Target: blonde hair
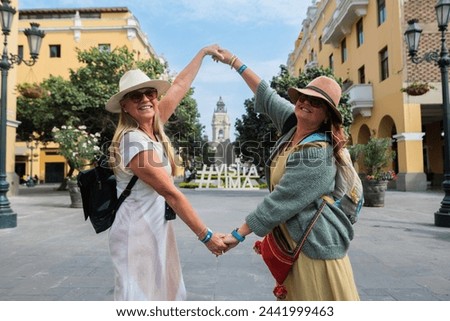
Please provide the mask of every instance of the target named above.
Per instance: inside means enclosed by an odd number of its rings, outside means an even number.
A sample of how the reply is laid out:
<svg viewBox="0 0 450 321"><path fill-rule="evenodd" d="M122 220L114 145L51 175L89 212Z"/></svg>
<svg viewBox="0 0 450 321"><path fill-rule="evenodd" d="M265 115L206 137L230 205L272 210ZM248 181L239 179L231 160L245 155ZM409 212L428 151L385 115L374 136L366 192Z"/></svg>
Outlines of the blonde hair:
<svg viewBox="0 0 450 321"><path fill-rule="evenodd" d="M139 125L137 121L128 114L122 110L120 114L118 124L113 137L111 144L109 148L110 156L110 164L114 169L120 166L125 166L122 163L122 157L119 150L120 142L125 134L128 132L139 129ZM164 127L159 115L159 111L156 111L154 118L153 125L153 130L154 134L160 138L161 140L168 159L171 165L172 173L171 171L172 176L175 176L177 172L177 166L175 162L175 156L172 144L167 136L164 131Z"/></svg>

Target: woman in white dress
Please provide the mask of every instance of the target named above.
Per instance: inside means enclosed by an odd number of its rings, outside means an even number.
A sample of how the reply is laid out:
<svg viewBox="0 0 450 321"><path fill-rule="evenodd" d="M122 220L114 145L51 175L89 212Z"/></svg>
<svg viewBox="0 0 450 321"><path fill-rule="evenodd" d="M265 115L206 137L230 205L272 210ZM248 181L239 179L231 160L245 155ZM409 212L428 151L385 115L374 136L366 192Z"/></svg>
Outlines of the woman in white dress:
<svg viewBox="0 0 450 321"><path fill-rule="evenodd" d="M127 71L120 80L119 92L110 98L105 108L112 113L120 113L119 122L111 146L111 160L116 174L118 195L124 190L134 174L139 178L134 186L130 195L120 207L109 233L110 251L115 270L115 300L186 300L186 294L172 222L165 219L165 204L170 205L177 214L207 247L213 254L220 255L227 247L223 242L220 234L214 233L205 225L186 198L176 187L173 182L175 168L173 148L164 132L163 127L189 89L206 55L220 55L217 45L202 48L172 83L162 80L152 80L139 69ZM160 95L165 95L159 100Z"/></svg>

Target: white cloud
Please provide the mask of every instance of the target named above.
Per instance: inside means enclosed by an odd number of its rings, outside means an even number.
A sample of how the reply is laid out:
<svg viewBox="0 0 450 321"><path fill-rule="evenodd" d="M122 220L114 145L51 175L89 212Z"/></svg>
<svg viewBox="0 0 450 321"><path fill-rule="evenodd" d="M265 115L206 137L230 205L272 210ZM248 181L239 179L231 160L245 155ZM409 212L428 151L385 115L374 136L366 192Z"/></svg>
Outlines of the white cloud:
<svg viewBox="0 0 450 321"><path fill-rule="evenodd" d="M179 20L198 21L227 21L227 23L241 24L244 23L254 24L271 23L276 22L280 24L293 25L299 25L299 21L310 4L306 1L292 0L281 0L277 1L269 0L248 0L244 1L238 0L223 0L219 1L205 0L173 0L169 1L165 0L156 0L151 2L151 6L154 6L160 10L164 10L169 16L177 16ZM142 6L146 5L142 2Z"/></svg>

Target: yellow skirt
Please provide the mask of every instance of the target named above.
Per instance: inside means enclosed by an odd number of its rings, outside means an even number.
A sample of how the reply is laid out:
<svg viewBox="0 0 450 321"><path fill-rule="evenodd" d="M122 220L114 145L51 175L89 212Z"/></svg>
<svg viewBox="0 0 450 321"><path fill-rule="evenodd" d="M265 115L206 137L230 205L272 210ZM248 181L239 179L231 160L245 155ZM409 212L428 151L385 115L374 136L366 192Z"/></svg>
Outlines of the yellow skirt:
<svg viewBox="0 0 450 321"><path fill-rule="evenodd" d="M354 280L353 273L350 261L347 255L343 259L325 260L317 260L307 257L304 253L300 253L299 259L295 262L292 269L284 283L288 293L285 300L292 301L359 301L359 297ZM283 223L282 228L285 235L289 235ZM293 246L296 243L288 236Z"/></svg>

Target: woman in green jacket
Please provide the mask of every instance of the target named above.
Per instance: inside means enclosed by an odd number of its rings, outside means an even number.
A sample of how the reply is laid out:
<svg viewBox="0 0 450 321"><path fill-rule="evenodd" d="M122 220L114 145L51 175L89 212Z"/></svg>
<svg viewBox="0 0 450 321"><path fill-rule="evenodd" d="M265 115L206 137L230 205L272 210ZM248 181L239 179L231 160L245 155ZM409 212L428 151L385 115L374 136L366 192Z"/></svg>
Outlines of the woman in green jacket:
<svg viewBox="0 0 450 321"><path fill-rule="evenodd" d="M342 117L337 108L341 95L341 89L337 82L327 76L321 76L313 80L304 89L292 88L288 90L290 102L280 96L264 81L238 58L226 49L220 48L221 57L212 57L217 61L230 65L240 74L249 87L255 94L255 110L268 115L282 135L275 145L274 151L266 165L266 175L271 193L245 218L245 223L224 238L231 248L244 240L246 235L253 233L261 237L267 235L274 227L279 226L291 245L295 246L323 201L322 195L332 195L335 186L336 160L340 161L341 150L345 145L346 139L342 126ZM359 300L351 266L347 253L353 234L352 224L345 214L338 207L331 203L327 203L308 237L299 257L283 284L287 290L286 300ZM301 141L313 133L321 133L329 136L329 143L294 149Z"/></svg>

